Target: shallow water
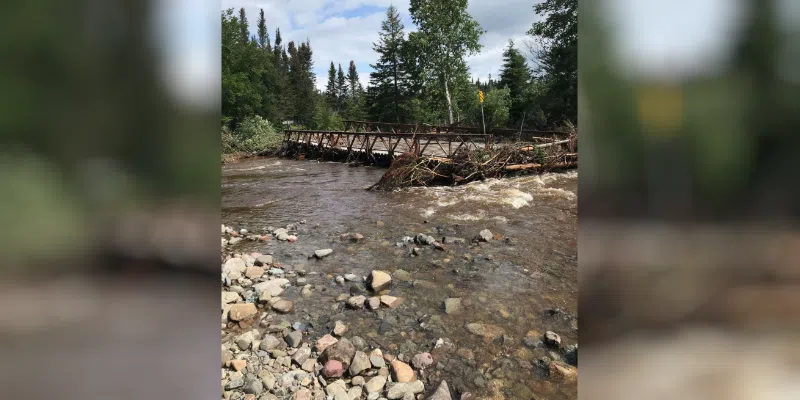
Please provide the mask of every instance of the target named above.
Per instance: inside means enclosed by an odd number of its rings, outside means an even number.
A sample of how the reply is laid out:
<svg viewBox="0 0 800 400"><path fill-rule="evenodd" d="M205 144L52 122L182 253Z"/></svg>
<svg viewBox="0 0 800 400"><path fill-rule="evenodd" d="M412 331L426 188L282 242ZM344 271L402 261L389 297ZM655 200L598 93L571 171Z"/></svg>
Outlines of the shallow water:
<svg viewBox="0 0 800 400"><path fill-rule="evenodd" d="M314 337L323 335L335 320L340 319L350 327L347 336L359 335L370 343L410 357L419 352L432 350L437 339L444 338L455 344L457 351L446 352L430 374L431 383L446 379L453 390L484 394L491 379L502 379L505 398L576 399L577 385L552 381L536 361L550 352L543 348L527 348L522 340L529 331L560 333L564 346L577 343L577 177L576 171L479 182L457 187L416 188L387 193L363 190L379 180L385 169L270 158L262 158L222 166L222 223L260 233L268 226L281 227L304 220L308 222L298 226L298 242L242 243L234 251L271 253L286 267L308 271L308 283L316 286L312 297L300 297L300 288L292 286L281 296L295 301L295 312L283 318L291 323L308 314L315 329ZM405 282L395 279L391 294L405 299L397 309L376 311L344 309L335 297L357 289L367 296L362 283L335 284L333 277L350 273L365 277L372 269L409 271L411 279ZM445 244L445 252L423 245L420 257L411 255L412 246L397 247L404 236L413 236L422 232L440 239L446 236L466 239L466 244ZM475 322L496 325L504 329L506 337L490 340L471 334L464 325ZM463 312L456 315L445 314L442 304L447 297L462 297ZM478 245L470 242L484 228L502 238ZM340 233L360 232L367 240L356 244L340 240ZM329 247L335 252L323 260L308 259L314 250Z"/></svg>

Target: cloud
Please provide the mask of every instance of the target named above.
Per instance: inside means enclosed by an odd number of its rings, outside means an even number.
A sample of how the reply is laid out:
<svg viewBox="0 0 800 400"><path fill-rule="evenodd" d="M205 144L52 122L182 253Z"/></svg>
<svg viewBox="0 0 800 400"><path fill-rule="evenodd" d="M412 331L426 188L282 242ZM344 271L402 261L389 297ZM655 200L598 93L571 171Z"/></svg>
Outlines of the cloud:
<svg viewBox="0 0 800 400"><path fill-rule="evenodd" d="M385 10L391 3L397 8L405 26L406 33L416 30L408 15L409 0L222 0L222 9L245 7L251 30L254 34L259 11L263 7L270 35L273 40L276 26L280 28L284 44L291 40L298 42L310 39L318 88L324 89L327 79L327 72L331 61L342 66L345 72L351 59L355 62L362 84L366 85L369 80L370 64L376 62L377 56L371 45L377 41L381 23L385 17ZM467 58L473 78L486 79L489 74L496 77L502 64L502 52L509 39L514 39L520 48L526 32L538 18L533 11L533 2L526 0L506 0L484 1L472 0L467 9L486 31L480 40L483 47L481 53Z"/></svg>

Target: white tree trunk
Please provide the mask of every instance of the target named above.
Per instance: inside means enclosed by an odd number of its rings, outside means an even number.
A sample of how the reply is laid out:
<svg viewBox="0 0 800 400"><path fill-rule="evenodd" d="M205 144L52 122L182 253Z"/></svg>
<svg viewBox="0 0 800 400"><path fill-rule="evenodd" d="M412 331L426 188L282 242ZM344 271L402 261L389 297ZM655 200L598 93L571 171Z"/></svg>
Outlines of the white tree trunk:
<svg viewBox="0 0 800 400"><path fill-rule="evenodd" d="M453 110L451 98L448 85L447 77L446 73L443 74L444 78L444 85L445 95L447 103L448 108L449 124L453 125L454 121L453 114Z"/></svg>

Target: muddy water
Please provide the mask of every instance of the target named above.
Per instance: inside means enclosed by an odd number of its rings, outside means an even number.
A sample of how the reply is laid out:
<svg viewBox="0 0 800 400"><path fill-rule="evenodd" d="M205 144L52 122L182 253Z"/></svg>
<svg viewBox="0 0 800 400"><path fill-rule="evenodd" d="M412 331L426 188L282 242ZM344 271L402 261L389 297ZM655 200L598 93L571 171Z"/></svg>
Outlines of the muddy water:
<svg viewBox="0 0 800 400"><path fill-rule="evenodd" d="M561 335L564 345L577 344L577 172L548 174L474 183L460 187L416 188L386 194L362 190L377 181L385 170L369 167L349 167L343 164L266 158L225 165L222 174L222 223L256 232L305 220L306 224L297 224L299 240L295 243L273 241L268 244L244 241L235 251L270 253L288 269L306 270L308 282L316 287L311 297L301 297L299 287L290 287L282 296L295 301L295 312L283 318L288 322L304 321L314 327L313 337L324 335L336 319L349 325L348 337L359 335L372 345L411 357L418 352L431 351L439 338L456 345L441 353L439 364L425 378L434 383L446 378L453 390L487 396L502 381L501 392L509 399L576 399L577 385L551 380L539 359L559 356L540 346L522 343L527 334L539 337L549 329ZM350 273L365 277L374 268L396 273L391 295L405 299L398 308L375 311L345 309L339 295L358 291L368 296L362 283L336 284L333 277ZM412 246L397 245L405 237L420 233L440 238L466 238L466 244L446 244L444 252L424 245L419 256L412 255ZM500 326L506 334L494 340L474 335L464 327L471 322ZM462 298L463 312L447 315L441 303L448 297ZM479 244L470 242L483 229L491 230L499 239ZM356 244L339 239L344 232L360 232L367 240ZM322 260L309 259L314 250L332 247L334 254ZM408 273L405 280L397 272L400 268Z"/></svg>

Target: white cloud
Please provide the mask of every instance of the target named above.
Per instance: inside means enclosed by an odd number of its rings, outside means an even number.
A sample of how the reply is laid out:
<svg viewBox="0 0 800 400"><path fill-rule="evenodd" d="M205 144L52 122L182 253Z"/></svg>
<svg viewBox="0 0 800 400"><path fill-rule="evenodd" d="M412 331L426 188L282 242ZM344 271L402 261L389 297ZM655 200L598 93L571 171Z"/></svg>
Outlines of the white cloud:
<svg viewBox="0 0 800 400"><path fill-rule="evenodd" d="M341 63L345 73L351 59L355 62L363 85L369 82L370 64L375 62L377 55L372 49L372 43L377 41L381 23L385 17L385 10L391 3L397 8L405 25L406 33L415 30L408 13L409 0L222 0L222 9L245 7L252 33L254 32L259 10L263 7L270 35L273 40L276 26L280 28L284 43L310 39L318 88L324 89L330 62ZM490 74L496 77L502 64L502 51L512 37L520 48L526 32L537 18L533 10L533 2L526 0L506 0L484 1L472 0L468 10L487 32L481 37L482 53L466 58L473 77L483 80Z"/></svg>

